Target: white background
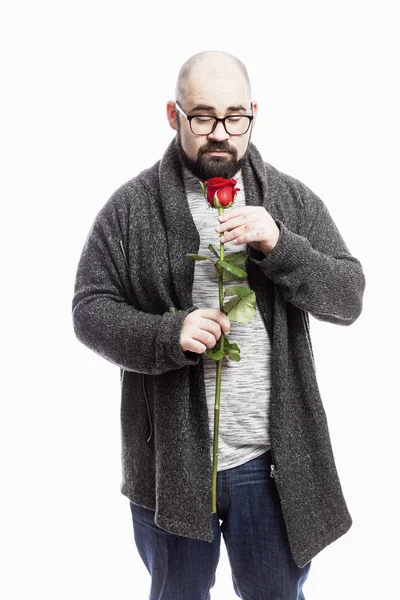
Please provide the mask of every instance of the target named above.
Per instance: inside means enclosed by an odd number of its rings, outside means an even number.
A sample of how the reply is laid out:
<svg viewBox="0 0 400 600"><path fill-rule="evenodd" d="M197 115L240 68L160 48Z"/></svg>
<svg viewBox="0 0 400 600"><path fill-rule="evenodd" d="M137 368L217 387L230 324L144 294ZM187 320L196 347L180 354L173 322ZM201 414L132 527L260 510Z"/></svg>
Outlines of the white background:
<svg viewBox="0 0 400 600"><path fill-rule="evenodd" d="M234 53L248 68L259 113L252 139L266 161L304 182L325 201L352 254L361 260L367 280L362 316L348 328L310 319L320 389L328 419L338 471L354 524L348 533L316 555L303 590L307 600L372 600L397 597L398 591L398 419L398 253L399 161L398 24L394 2L198 2L147 3L86 1L4 3L1 16L2 95L1 125L2 204L1 251L2 295L1 492L2 597L7 600L37 598L41 600L147 598L150 578L135 548L128 499L120 493L119 369L88 350L74 338L71 307L76 268L85 239L96 214L118 186L159 160L174 134L167 122L165 104L172 98L179 67L193 54L210 48ZM235 600L224 543L211 599Z"/></svg>

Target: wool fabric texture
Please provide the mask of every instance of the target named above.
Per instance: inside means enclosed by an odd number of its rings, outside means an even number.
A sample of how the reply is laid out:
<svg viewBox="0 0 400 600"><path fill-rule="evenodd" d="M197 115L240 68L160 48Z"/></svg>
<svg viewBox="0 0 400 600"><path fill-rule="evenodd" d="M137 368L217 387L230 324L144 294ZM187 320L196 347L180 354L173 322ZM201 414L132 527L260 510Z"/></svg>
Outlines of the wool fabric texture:
<svg viewBox="0 0 400 600"><path fill-rule="evenodd" d="M121 392L121 443L122 479L120 491L135 503L155 510L155 523L165 531L212 542L210 434L201 354L181 350L180 335L185 316L197 308L192 302L194 263L186 254L198 252L200 239L187 202L179 157L174 137L159 161L121 186L98 212L85 241L78 265L72 304L73 327L78 340L102 357L120 368ZM365 280L361 263L349 250L323 201L303 183L266 162L252 142L242 168L246 205L264 206L281 230L278 242L267 256L247 246L246 272L272 343L270 413L270 439L275 478L293 559L302 568L320 551L348 531L352 523L335 464L326 415L318 387L309 327L309 314L322 321L349 326L361 315ZM181 312L169 312L172 306Z"/></svg>

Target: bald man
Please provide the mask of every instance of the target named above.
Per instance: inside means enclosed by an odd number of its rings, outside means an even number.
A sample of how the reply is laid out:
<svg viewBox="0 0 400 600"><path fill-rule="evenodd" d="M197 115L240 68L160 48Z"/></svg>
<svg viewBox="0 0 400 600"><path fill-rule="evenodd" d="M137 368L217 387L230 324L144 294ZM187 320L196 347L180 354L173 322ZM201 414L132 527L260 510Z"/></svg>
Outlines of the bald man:
<svg viewBox="0 0 400 600"><path fill-rule="evenodd" d="M180 69L176 85L176 98L167 102L167 119L176 134L160 161L119 188L99 212L86 241L78 267L73 305L74 328L79 341L121 369L122 494L129 498L137 549L151 576L150 600L206 600L215 581L222 533L228 553L236 596L248 600L305 600L302 589L314 556L350 529L352 522L341 488L317 381L309 328L309 313L319 320L349 326L361 313L365 279L360 261L352 256L322 200L302 183L265 162L250 139L258 111L244 63L226 52L208 51L193 55ZM220 310L216 275L212 261L191 261L187 253L209 255L208 244L217 242L221 232L226 252L246 252L246 279L239 283L256 291L256 315L250 323L233 322ZM204 354L229 332L241 350L241 362L224 361L220 413L216 512L211 511L211 489L216 363ZM207 208L200 184L213 177L234 178L240 188L234 204L218 221L216 212Z"/></svg>

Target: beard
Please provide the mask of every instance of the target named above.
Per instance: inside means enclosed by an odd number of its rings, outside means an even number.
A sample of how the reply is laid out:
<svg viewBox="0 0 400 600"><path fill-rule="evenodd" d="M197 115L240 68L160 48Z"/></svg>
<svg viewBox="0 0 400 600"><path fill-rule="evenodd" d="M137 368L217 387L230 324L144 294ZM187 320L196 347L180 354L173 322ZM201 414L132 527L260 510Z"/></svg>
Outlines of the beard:
<svg viewBox="0 0 400 600"><path fill-rule="evenodd" d="M188 156L183 148L180 133L180 127L178 126L175 142L178 152L180 160L194 176L203 181L203 182L214 177L222 177L227 179L231 179L240 170L243 163L246 159L249 151L249 146L251 135L250 134L247 148L242 158L237 159L237 150L225 141L221 143L210 141L198 150L198 154L197 159L193 159ZM208 151L221 150L228 152L229 154L220 156L207 154Z"/></svg>

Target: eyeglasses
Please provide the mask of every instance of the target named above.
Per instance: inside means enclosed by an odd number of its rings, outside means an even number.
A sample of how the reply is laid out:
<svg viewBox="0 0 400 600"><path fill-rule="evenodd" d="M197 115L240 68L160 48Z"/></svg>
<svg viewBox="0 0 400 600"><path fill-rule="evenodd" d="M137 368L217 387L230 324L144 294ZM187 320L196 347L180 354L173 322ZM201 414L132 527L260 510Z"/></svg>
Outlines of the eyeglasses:
<svg viewBox="0 0 400 600"><path fill-rule="evenodd" d="M207 115L194 115L188 116L175 100L177 109L182 115L188 119L191 130L194 135L208 135L213 132L220 121L222 122L226 132L231 136L242 135L247 132L254 117L254 115L232 115L222 118L218 118ZM253 110L253 105L251 102L251 107Z"/></svg>

